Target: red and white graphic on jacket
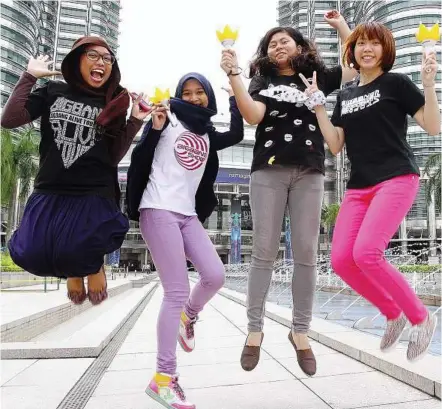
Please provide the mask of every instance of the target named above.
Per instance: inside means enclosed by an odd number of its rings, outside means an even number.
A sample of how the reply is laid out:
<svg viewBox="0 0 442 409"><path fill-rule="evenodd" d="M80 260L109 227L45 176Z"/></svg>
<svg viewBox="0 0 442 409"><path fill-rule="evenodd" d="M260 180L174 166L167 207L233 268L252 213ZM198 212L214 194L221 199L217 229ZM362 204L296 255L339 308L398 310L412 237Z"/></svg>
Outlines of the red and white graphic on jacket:
<svg viewBox="0 0 442 409"><path fill-rule="evenodd" d="M184 131L177 139L174 147L174 151L177 162L183 167L188 170L195 170L202 166L207 159L208 151L208 146L204 138L196 134L194 134L188 131Z"/></svg>

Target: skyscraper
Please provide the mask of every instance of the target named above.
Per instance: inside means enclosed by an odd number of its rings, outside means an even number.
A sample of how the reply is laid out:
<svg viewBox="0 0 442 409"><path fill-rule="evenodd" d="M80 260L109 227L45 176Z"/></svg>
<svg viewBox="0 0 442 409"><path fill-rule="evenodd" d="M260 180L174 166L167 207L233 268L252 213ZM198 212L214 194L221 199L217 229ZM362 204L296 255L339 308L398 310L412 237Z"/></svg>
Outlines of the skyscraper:
<svg viewBox="0 0 442 409"><path fill-rule="evenodd" d="M78 38L85 35L97 35L105 38L115 53L118 47L118 33L120 6L120 0L103 1L78 0L74 2L66 1L26 1L2 0L1 19L1 105L5 103L20 75L27 66L29 58L38 54L49 55L56 64L58 70L62 60L69 51L74 41Z"/></svg>

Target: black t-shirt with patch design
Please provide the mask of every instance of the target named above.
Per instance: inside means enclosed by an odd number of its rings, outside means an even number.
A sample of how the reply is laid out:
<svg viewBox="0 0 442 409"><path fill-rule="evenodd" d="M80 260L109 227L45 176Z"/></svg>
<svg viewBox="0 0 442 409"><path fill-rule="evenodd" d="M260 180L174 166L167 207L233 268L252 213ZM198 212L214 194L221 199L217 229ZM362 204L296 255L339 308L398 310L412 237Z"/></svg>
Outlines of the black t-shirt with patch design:
<svg viewBox="0 0 442 409"><path fill-rule="evenodd" d="M104 107L105 103L104 97L96 97L76 92L66 83L51 81L30 94L26 103L25 107L33 121L41 116L41 140L39 149L40 159L40 167L34 184L36 192L49 192L61 194L96 194L111 198L115 197L115 167L111 164L110 149L111 141L109 137L101 137L97 134L95 120Z"/></svg>
<svg viewBox="0 0 442 409"><path fill-rule="evenodd" d="M251 172L274 165L290 166L301 165L324 173L324 161L325 157L324 146L324 141L314 112L309 110L303 103L280 102L276 99L258 94L262 90L281 85L295 87L301 91L305 91L305 86L298 74L288 76L274 76L270 77L258 76L253 77L249 87L249 93L255 101L263 102L266 106L266 111L263 119L257 127ZM318 87L327 95L340 88L342 76L342 68L338 66L331 69L327 69L317 76Z"/></svg>
<svg viewBox="0 0 442 409"><path fill-rule="evenodd" d="M425 103L425 99L422 93L407 75L399 73L384 73L372 82L362 86L355 84L340 91L332 118L332 122L335 126L343 128L347 153L351 164L351 173L347 188L363 188L372 186L394 177L409 174L420 174L413 152L406 139L407 129L407 115L413 116Z"/></svg>

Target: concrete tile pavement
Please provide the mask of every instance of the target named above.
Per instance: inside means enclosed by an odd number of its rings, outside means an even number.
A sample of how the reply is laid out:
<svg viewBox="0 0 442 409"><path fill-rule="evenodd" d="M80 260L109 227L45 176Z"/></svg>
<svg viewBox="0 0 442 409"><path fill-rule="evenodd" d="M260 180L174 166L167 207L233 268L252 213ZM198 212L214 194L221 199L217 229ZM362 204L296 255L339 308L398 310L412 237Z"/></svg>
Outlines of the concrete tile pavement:
<svg viewBox="0 0 442 409"><path fill-rule="evenodd" d="M289 328L266 318L265 333L261 362L253 372L245 372L240 368L239 359L246 335L246 314L243 306L218 294L202 313L196 327L196 350L189 354L178 349L178 370L180 374L180 382L189 400L195 403L198 409L296 409L357 409L441 409L441 402L364 364L315 341L311 342L318 360L318 371L316 377L308 378L300 370L297 364L294 351L287 338ZM160 405L146 395L144 390L155 370L156 348L156 322L163 291L159 288L130 332L86 405L86 409L162 409ZM64 397L81 377L93 361L90 357L77 359L25 360L6 360L1 362L1 403L3 408L26 409L56 409Z"/></svg>
<svg viewBox="0 0 442 409"><path fill-rule="evenodd" d="M292 408L313 409L334 408L338 409L363 408L378 409L382 408L403 409L407 408L432 409L441 408L441 402L374 369L314 341L312 344L318 358L318 374L312 378L307 378L298 367L293 350L287 339L288 328L267 319L262 360L253 372L244 372L238 363L244 341L246 320L244 307L218 295L202 313L196 327L196 350L189 354L178 349L178 370L180 374L180 382L189 400L195 403L198 409L228 409L236 407L243 409L287 409ZM117 354L88 403L85 409L114 409L123 407L127 409L158 409L162 407L147 396L143 392L155 370L156 320L163 292L159 288Z"/></svg>

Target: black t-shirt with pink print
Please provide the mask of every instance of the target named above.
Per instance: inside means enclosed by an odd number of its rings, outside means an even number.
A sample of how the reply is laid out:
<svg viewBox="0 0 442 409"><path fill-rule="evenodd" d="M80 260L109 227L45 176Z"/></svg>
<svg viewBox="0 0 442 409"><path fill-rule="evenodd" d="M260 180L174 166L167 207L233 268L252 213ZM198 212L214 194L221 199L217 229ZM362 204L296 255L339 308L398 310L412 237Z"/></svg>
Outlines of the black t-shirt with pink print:
<svg viewBox="0 0 442 409"><path fill-rule="evenodd" d="M324 161L325 157L324 142L314 111L310 111L303 103L282 102L274 98L261 95L260 91L282 85L296 88L301 91L305 91L305 86L298 74L288 76L274 76L270 77L258 76L253 77L249 87L249 92L253 99L266 104L266 111L263 119L257 128L251 172L275 165L290 166L304 166L324 173ZM318 87L327 96L340 87L342 76L342 68L338 66L318 73L317 78Z"/></svg>

